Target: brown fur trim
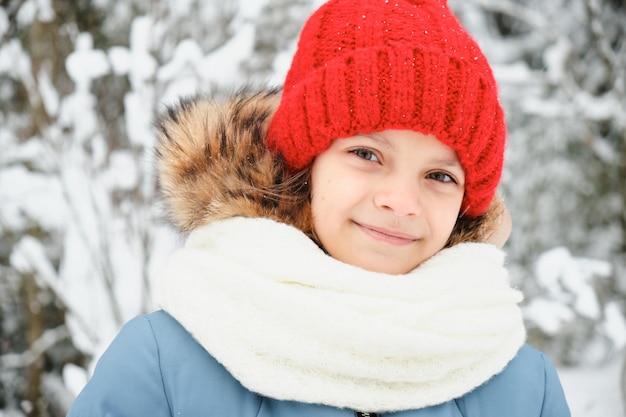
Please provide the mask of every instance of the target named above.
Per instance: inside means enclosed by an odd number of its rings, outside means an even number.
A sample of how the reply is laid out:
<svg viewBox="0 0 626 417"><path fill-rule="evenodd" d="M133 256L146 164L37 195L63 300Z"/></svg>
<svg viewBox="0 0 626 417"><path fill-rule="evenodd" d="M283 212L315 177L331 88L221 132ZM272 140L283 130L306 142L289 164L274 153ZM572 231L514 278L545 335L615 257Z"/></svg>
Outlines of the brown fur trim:
<svg viewBox="0 0 626 417"><path fill-rule="evenodd" d="M160 189L170 220L180 231L187 232L215 220L236 216L280 218L277 212L278 200L271 193L277 183L282 181L282 165L265 147L265 135L268 124L280 98L279 89L256 92L244 89L222 103L211 97L200 96L181 100L179 104L170 108L157 119L158 137L156 153Z"/></svg>
<svg viewBox="0 0 626 417"><path fill-rule="evenodd" d="M492 201L487 211L477 218L459 218L446 246L452 246L459 243L466 242L490 242L491 238L502 225L504 216L508 216L505 204L497 195Z"/></svg>

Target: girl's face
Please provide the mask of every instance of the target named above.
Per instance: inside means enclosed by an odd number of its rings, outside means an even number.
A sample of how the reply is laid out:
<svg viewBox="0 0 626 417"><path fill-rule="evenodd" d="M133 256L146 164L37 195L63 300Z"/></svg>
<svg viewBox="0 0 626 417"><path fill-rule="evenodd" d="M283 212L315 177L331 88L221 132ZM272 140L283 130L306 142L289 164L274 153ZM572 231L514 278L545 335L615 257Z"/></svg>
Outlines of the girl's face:
<svg viewBox="0 0 626 417"><path fill-rule="evenodd" d="M311 175L311 203L314 230L321 244L329 254L340 261L372 271L393 274L407 273L444 247L452 231L458 216L464 194L465 175L455 152L432 136L408 130L386 130L369 134L360 134L349 138L334 140L329 148L314 160Z"/></svg>

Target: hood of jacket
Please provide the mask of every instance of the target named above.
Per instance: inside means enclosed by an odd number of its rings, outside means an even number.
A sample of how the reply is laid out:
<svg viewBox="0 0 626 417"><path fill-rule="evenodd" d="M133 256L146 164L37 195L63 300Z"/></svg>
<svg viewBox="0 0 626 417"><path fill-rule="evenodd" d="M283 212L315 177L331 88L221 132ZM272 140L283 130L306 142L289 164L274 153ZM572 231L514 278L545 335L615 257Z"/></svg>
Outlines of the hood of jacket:
<svg viewBox="0 0 626 417"><path fill-rule="evenodd" d="M224 99L201 95L182 99L175 105L169 107L156 119L157 135L156 154L159 188L168 219L179 231L186 233L215 221L238 216L267 218L294 225L302 229L306 216L294 214L294 209L289 207L289 192L283 191L285 174L280 158L272 154L265 145L265 136L268 125L280 99L280 89L253 90L245 88Z"/></svg>

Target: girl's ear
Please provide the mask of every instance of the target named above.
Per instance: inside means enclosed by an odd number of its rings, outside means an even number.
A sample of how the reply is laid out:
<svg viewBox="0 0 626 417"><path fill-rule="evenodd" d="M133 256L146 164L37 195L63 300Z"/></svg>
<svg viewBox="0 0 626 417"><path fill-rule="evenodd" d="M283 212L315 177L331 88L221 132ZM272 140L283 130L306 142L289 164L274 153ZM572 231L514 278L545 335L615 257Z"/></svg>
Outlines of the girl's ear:
<svg viewBox="0 0 626 417"><path fill-rule="evenodd" d="M512 228L512 220L508 209L504 203L499 197L495 197L488 211L493 210L490 227L487 232L485 242L495 244L498 248L502 248L510 236Z"/></svg>

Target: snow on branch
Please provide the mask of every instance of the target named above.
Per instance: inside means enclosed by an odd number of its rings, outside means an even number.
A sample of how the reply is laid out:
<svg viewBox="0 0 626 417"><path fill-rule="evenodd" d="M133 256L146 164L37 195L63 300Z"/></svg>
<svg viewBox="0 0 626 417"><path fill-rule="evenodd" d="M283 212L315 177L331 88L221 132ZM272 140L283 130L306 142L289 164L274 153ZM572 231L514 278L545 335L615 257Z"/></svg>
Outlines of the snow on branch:
<svg viewBox="0 0 626 417"><path fill-rule="evenodd" d="M542 14L531 9L520 5L509 0L470 0L469 2L477 5L486 10L503 14L523 22L531 28L543 34L548 40L553 41L557 40L559 36L552 28L550 21Z"/></svg>
<svg viewBox="0 0 626 417"><path fill-rule="evenodd" d="M43 355L46 351L60 342L70 337L70 334L65 324L56 328L47 330L36 340L32 344L29 349L19 354L15 353L2 355L0 357L0 368L5 369L25 368L31 365Z"/></svg>

